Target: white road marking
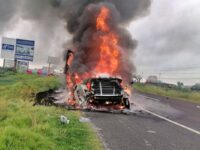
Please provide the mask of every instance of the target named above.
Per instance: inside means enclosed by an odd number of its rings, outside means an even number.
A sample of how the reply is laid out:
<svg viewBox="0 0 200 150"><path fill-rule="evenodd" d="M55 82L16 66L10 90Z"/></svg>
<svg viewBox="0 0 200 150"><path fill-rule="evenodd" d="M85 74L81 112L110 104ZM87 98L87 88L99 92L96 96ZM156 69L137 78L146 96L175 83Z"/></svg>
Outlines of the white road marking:
<svg viewBox="0 0 200 150"><path fill-rule="evenodd" d="M148 146L152 146L152 145L151 142L150 144L148 140L144 139L145 145Z"/></svg>
<svg viewBox="0 0 200 150"><path fill-rule="evenodd" d="M196 130L191 128L179 123L169 119L160 115L150 111L146 109L142 108L143 110L144 111L157 117L169 122L177 126L185 129L194 133L198 135L200 135L200 132Z"/></svg>
<svg viewBox="0 0 200 150"><path fill-rule="evenodd" d="M151 134L156 134L156 131L150 130L146 131Z"/></svg>
<svg viewBox="0 0 200 150"><path fill-rule="evenodd" d="M150 97L143 95L139 94L135 94L142 97L143 97L147 99L149 99L160 102L160 100L155 98ZM200 106L198 105L197 104L196 108L200 109Z"/></svg>
<svg viewBox="0 0 200 150"><path fill-rule="evenodd" d="M171 123L175 125L183 128L199 135L200 135L200 131L198 131L194 129L191 128L179 123L169 119L165 117L150 111L142 107L141 108L142 110L155 116ZM143 97L157 101L161 101L159 99L153 98L139 94L136 95ZM196 107L200 109L200 106L198 106Z"/></svg>
<svg viewBox="0 0 200 150"><path fill-rule="evenodd" d="M150 97L139 94L135 94L142 97L143 97L147 99L149 99L160 102L160 100L155 98Z"/></svg>

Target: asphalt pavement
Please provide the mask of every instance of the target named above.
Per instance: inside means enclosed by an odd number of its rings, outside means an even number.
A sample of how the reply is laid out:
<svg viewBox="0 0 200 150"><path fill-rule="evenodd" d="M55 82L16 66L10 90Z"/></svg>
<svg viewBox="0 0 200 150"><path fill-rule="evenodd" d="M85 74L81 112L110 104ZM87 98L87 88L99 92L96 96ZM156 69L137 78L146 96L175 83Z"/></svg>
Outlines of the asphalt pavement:
<svg viewBox="0 0 200 150"><path fill-rule="evenodd" d="M99 112L86 112L86 116L90 119L100 136L105 146L105 150L200 150L200 108L195 104L182 101L153 95L149 95L136 92L135 91L131 100L135 103L132 107L133 112L138 112L131 114L127 115L123 114L115 114ZM137 111L141 109L145 111Z"/></svg>

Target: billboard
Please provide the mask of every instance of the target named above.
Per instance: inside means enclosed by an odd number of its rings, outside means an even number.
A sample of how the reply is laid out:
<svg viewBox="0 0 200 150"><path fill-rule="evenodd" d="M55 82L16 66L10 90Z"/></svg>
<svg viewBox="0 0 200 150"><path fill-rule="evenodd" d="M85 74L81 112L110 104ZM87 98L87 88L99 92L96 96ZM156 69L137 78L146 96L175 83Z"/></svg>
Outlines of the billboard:
<svg viewBox="0 0 200 150"><path fill-rule="evenodd" d="M17 60L33 61L35 45L35 41L19 39L6 38L4 37L2 38L1 53L1 58L12 60L16 59Z"/></svg>
<svg viewBox="0 0 200 150"><path fill-rule="evenodd" d="M48 59L48 63L51 64L55 64L56 65L60 63L60 58L56 57L53 57L49 56Z"/></svg>
<svg viewBox="0 0 200 150"><path fill-rule="evenodd" d="M16 39L16 46L15 59L18 60L33 61L34 53L35 45L35 41L26 40L20 39Z"/></svg>
<svg viewBox="0 0 200 150"><path fill-rule="evenodd" d="M2 38L1 53L1 58L8 59L12 59L10 60L14 59L15 55L16 41L15 39L9 38L4 38L6 37Z"/></svg>

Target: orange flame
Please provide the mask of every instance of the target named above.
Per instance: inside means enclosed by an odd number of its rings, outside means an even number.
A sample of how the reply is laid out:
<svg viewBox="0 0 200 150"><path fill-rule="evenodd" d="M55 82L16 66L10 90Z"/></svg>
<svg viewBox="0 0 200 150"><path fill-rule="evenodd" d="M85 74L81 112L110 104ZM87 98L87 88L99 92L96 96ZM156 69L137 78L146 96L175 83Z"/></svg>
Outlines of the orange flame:
<svg viewBox="0 0 200 150"><path fill-rule="evenodd" d="M126 86L125 85L124 90L130 97L132 95L132 91L131 87Z"/></svg>
<svg viewBox="0 0 200 150"><path fill-rule="evenodd" d="M106 19L110 18L109 17L109 9L105 8L107 7L102 7L102 8L99 15L98 16L96 22L96 28L99 30L101 30L105 32L108 32L110 29L107 23L106 24Z"/></svg>
<svg viewBox="0 0 200 150"><path fill-rule="evenodd" d="M111 75L116 75L117 71L119 67L119 63L120 51L118 46L118 42L119 40L117 35L111 30L107 21L109 21L110 17L110 11L108 8L104 7L102 7L98 16L96 20L96 26L97 30L101 31L103 33L98 37L97 41L99 41L100 59L97 65L94 70L95 73L98 74L105 73Z"/></svg>
<svg viewBox="0 0 200 150"><path fill-rule="evenodd" d="M108 22L110 18L111 20L110 11L107 7L103 6L104 7L101 7L100 11L96 19L96 30L100 32L99 36L96 39L96 50L99 50L100 56L96 66L95 65L94 69L89 72L85 72L84 74L72 73L68 74L66 78L68 83L68 88L73 90L73 86L79 83L84 79L91 77L94 74L98 76L100 74L107 74L111 76L117 76L118 74L120 55L120 50L118 45L119 43L119 38L117 34L113 31L112 31L111 27ZM74 58L71 56L68 61L67 64L70 66Z"/></svg>

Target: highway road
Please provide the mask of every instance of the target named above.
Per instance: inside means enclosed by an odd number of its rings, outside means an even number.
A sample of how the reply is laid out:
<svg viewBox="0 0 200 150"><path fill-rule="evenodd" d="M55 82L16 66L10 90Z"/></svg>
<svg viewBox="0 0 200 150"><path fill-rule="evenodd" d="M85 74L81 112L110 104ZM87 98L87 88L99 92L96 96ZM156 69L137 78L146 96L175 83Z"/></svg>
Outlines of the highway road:
<svg viewBox="0 0 200 150"><path fill-rule="evenodd" d="M137 113L127 115L121 114L116 114L97 112L86 112L86 116L90 119L102 140L104 144L106 150L200 150L200 107L195 104L183 101L148 94L144 94L135 92L132 97L132 101L137 104L132 106L132 111ZM137 110L144 110L141 112Z"/></svg>

